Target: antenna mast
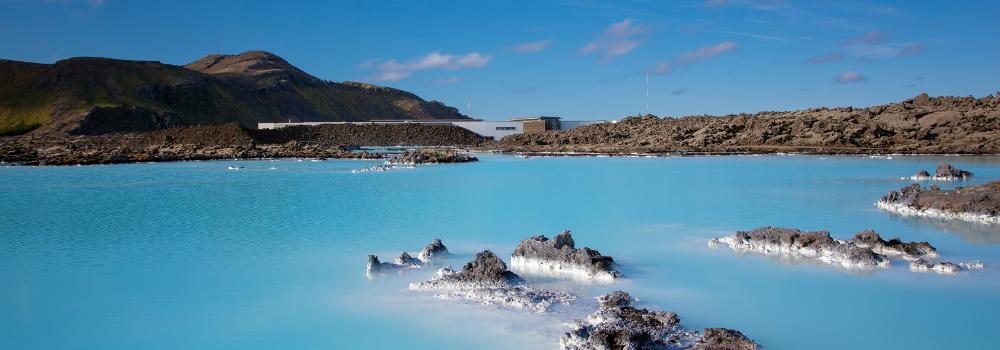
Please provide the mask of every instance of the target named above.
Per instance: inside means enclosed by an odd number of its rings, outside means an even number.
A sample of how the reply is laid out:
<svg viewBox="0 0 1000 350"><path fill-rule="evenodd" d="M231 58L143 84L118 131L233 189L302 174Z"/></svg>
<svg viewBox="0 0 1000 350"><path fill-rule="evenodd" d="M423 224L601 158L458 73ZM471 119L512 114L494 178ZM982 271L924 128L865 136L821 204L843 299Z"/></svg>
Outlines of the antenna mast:
<svg viewBox="0 0 1000 350"><path fill-rule="evenodd" d="M647 66L646 73L646 103L647 115L649 115L649 79L648 68Z"/></svg>
<svg viewBox="0 0 1000 350"><path fill-rule="evenodd" d="M467 98L467 115L470 119L471 117L471 95L468 95Z"/></svg>

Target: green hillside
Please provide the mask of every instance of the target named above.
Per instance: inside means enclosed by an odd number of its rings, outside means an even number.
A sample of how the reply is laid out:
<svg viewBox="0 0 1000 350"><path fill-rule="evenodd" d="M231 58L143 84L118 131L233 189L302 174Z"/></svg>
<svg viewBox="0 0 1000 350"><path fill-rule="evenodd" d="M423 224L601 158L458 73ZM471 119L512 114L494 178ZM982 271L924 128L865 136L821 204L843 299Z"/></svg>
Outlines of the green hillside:
<svg viewBox="0 0 1000 350"><path fill-rule="evenodd" d="M257 122L304 121L361 121L377 119L467 119L456 109L435 101L427 102L415 95L401 90L353 82L336 83L318 79L289 64L278 56L263 51L255 51L236 55L211 55L181 67L149 61L131 61L101 58L71 58L50 65L0 60L0 135L29 134L38 135L73 135L156 130L176 126L236 123L255 128Z"/></svg>

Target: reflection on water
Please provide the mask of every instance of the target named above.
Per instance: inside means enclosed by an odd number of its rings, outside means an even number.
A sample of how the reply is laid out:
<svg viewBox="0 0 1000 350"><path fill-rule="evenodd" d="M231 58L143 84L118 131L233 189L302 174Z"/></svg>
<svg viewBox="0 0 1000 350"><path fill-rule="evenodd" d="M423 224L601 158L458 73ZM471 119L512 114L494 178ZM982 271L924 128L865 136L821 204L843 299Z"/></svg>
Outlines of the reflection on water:
<svg viewBox="0 0 1000 350"><path fill-rule="evenodd" d="M953 219L953 220L920 216L912 215L905 215L880 209L884 213L888 214L889 217L907 224L913 227L931 227L937 230L957 235L967 242L980 245L1000 245L1000 225L973 222L962 220Z"/></svg>
<svg viewBox="0 0 1000 350"><path fill-rule="evenodd" d="M760 250L756 249L744 249L734 248L735 256L740 259L744 258L749 254L763 257L769 262L788 266L809 265L813 265L822 267L831 266L842 272L861 277L869 277L878 271L888 269L889 266L868 268L846 267L839 263L827 261L821 259L809 257L793 253ZM885 259L890 259L886 256Z"/></svg>

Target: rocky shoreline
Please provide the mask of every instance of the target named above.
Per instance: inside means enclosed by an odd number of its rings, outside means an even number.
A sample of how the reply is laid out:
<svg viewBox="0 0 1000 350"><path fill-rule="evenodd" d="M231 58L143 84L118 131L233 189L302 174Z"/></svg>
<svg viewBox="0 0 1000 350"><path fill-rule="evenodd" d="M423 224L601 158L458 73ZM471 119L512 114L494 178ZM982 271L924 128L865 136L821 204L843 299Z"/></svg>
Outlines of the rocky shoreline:
<svg viewBox="0 0 1000 350"><path fill-rule="evenodd" d="M992 95L980 98L966 97L931 97L923 94L902 102L864 108L818 108L789 112L767 112L722 116L694 116L679 118L660 118L650 115L623 118L616 123L603 123L533 134L520 134L508 136L499 141L505 151L534 154L583 153L623 155L640 154L660 155L707 154L762 154L785 153L838 154L1000 154L1000 96Z"/></svg>
<svg viewBox="0 0 1000 350"><path fill-rule="evenodd" d="M0 137L0 161L14 165L42 166L49 165L84 165L207 160L289 158L336 159L392 159L388 154L361 151L359 144L367 146L395 146L399 145L438 146L476 142L483 140L465 129L435 125L379 125L371 126L327 125L266 130L249 129L236 124L218 126L183 127L143 133L111 134L94 136L50 137L41 138L28 136ZM404 154L407 164L458 163L479 160L474 157L450 151L423 150ZM341 143L345 141L366 141L361 143ZM403 138L414 143L403 142Z"/></svg>

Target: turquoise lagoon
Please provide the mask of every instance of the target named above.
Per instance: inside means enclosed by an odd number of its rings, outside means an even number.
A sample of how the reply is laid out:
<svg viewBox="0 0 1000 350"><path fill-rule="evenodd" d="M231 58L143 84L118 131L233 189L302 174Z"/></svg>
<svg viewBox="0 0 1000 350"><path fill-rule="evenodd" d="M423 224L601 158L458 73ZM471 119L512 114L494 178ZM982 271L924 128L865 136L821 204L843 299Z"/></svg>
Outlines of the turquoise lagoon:
<svg viewBox="0 0 1000 350"><path fill-rule="evenodd" d="M897 156L890 160L850 156L772 156L635 158L534 158L481 155L478 164L432 165L382 172L350 173L379 161L222 161L71 167L0 167L0 213L0 349L382 349L556 349L566 323L594 311L593 297L620 288L639 298L641 306L677 312L688 328L723 327L738 329L769 349L888 349L995 348L1000 341L1000 228L978 224L902 217L882 212L873 204L881 195L912 183L899 178L946 162L977 174L973 180L939 184L943 189L1000 179L1000 156ZM486 248L507 259L520 239L536 235L551 236L570 228L578 246L588 246L617 259L628 278L613 286L568 286L581 297L574 305L538 315L437 299L432 294L408 291L407 284L431 278L433 270L417 270L369 282L364 273L368 253L389 260L403 251L415 253L434 238L441 238L454 255L446 262L458 268ZM836 238L848 238L865 229L909 241L929 241L947 262L983 261L987 268L948 276L910 272L906 263L894 260L891 268L864 278L814 264L787 266L753 255L740 258L724 245L713 251L707 240L764 225L828 231Z"/></svg>

